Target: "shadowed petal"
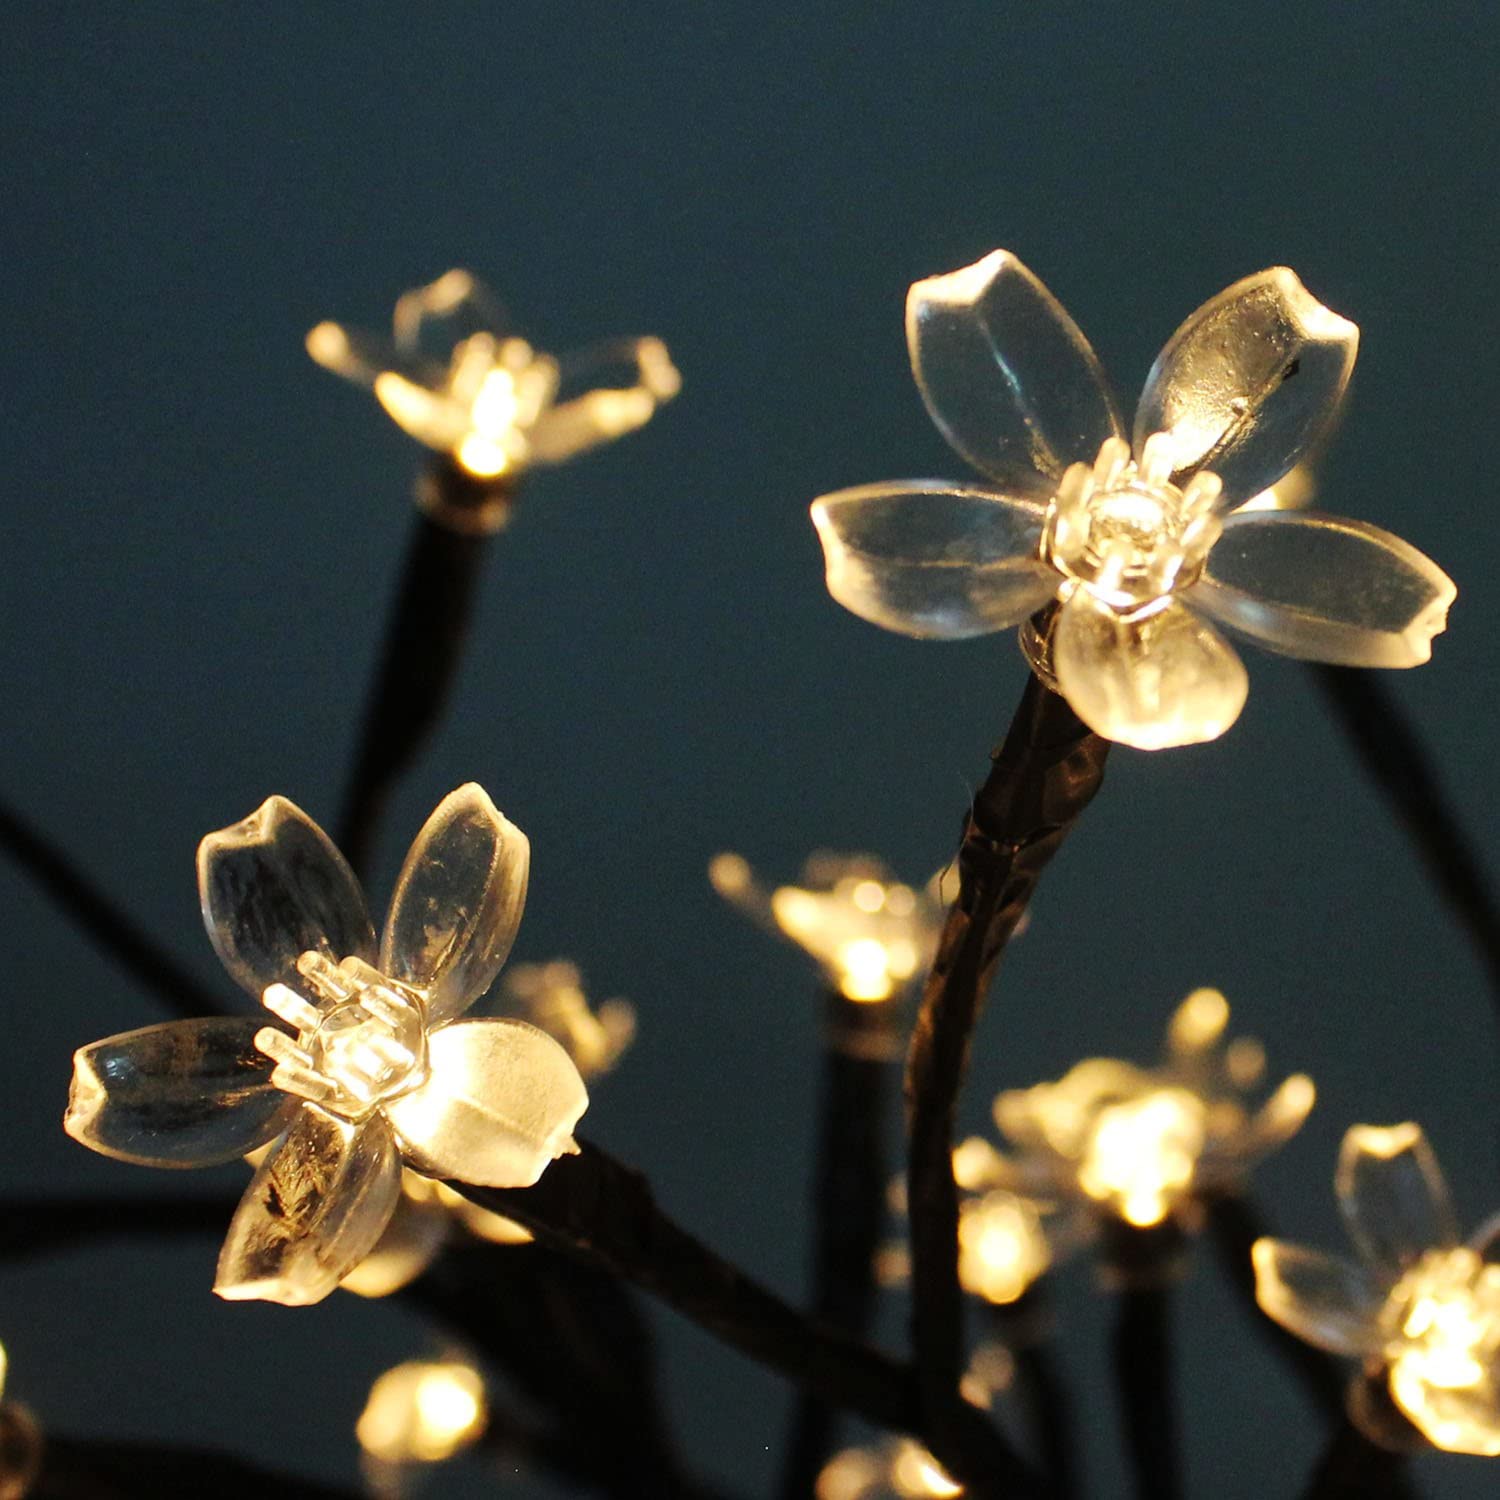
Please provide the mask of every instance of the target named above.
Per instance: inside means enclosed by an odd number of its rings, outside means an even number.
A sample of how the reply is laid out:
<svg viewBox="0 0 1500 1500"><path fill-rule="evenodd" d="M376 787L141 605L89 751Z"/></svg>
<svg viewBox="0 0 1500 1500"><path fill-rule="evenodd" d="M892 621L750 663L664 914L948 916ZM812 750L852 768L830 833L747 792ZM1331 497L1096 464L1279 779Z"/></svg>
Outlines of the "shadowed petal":
<svg viewBox="0 0 1500 1500"><path fill-rule="evenodd" d="M558 1043L535 1027L511 1020L475 1020L453 1023L434 1032L429 1039L429 1076L421 1086L384 1106L415 1168L427 1175L456 1178L472 1184L502 1187L532 1185L553 1159L573 1149L571 1133L588 1104L587 1091L575 1065Z"/></svg>
<svg viewBox="0 0 1500 1500"><path fill-rule="evenodd" d="M1047 496L1069 463L1093 460L1106 438L1125 435L1094 352L1072 319L1037 277L1009 252L999 249L969 267L915 283L907 296L906 326L913 373L930 415L953 447L973 465L1008 488Z"/></svg>
<svg viewBox="0 0 1500 1500"><path fill-rule="evenodd" d="M342 1280L339 1287L364 1298L381 1298L392 1294L416 1279L429 1267L444 1245L453 1223L447 1209L438 1199L435 1185L412 1173L407 1173L394 1211L374 1247Z"/></svg>
<svg viewBox="0 0 1500 1500"><path fill-rule="evenodd" d="M1146 618L1124 618L1080 589L1059 610L1053 637L1053 662L1060 691L1081 719L1102 736L1143 749L1152 750L1214 740L1237 720L1249 690L1245 671L1235 652L1212 627L1175 600Z"/></svg>
<svg viewBox="0 0 1500 1500"><path fill-rule="evenodd" d="M1227 517L1222 535L1209 554L1202 578L1185 596L1192 606L1268 649L1292 656L1356 667L1409 667L1430 659L1432 638L1445 628L1447 611L1457 594L1452 581L1425 555L1391 534L1367 523L1324 515L1251 512Z"/></svg>
<svg viewBox="0 0 1500 1500"><path fill-rule="evenodd" d="M356 1124L304 1104L290 1130L261 1165L235 1213L218 1262L215 1293L229 1300L259 1299L296 1307L321 1301L370 1253L391 1219L400 1195L401 1164L393 1133L379 1112Z"/></svg>
<svg viewBox="0 0 1500 1500"><path fill-rule="evenodd" d="M1224 483L1219 508L1227 511L1269 488L1314 447L1336 415L1354 363L1358 340L1358 327L1317 302L1288 267L1274 267L1238 281L1199 308L1174 333L1151 368L1137 413L1134 444L1137 454L1152 433L1169 432L1174 440L1179 477L1206 467Z"/></svg>
<svg viewBox="0 0 1500 1500"><path fill-rule="evenodd" d="M1257 1302L1268 1316L1308 1343L1339 1354L1360 1356L1377 1352L1380 1346L1379 1316L1384 1302L1384 1292L1364 1268L1351 1262L1279 1240L1261 1238L1252 1248Z"/></svg>
<svg viewBox="0 0 1500 1500"><path fill-rule="evenodd" d="M273 1063L254 1048L254 1037L263 1022L257 1018L213 1018L158 1024L100 1041L75 1052L73 1080L64 1128L76 1141L102 1154L138 1164L161 1167L202 1167L235 1160L267 1143L288 1126L299 1103L269 1082Z"/></svg>
<svg viewBox="0 0 1500 1500"><path fill-rule="evenodd" d="M400 872L382 942L380 967L385 974L426 992L429 1025L437 1026L461 1013L489 989L512 947L524 905L529 873L529 840L500 814L482 788L470 782L447 796L432 813L412 844Z"/></svg>
<svg viewBox="0 0 1500 1500"><path fill-rule="evenodd" d="M828 592L854 614L883 627L910 636L961 639L1015 626L1051 599L1060 581L1057 573L1039 559L1045 508L1038 502L938 481L901 481L854 487L821 497L812 504L812 516L825 552Z"/></svg>
<svg viewBox="0 0 1500 1500"><path fill-rule="evenodd" d="M277 982L296 985L296 958L312 949L336 960L353 955L373 963L376 955L374 934L361 889L351 869L320 827L288 799L274 795L245 820L205 837L198 848L197 863L201 909L210 940L232 977L258 1000L267 986Z"/></svg>
<svg viewBox="0 0 1500 1500"><path fill-rule="evenodd" d="M1430 1146L1419 1126L1409 1122L1390 1127L1354 1126L1344 1136L1335 1178L1336 1193L1349 1236L1367 1259L1393 1278L1428 1250L1458 1244L1457 1224L1447 1187Z"/></svg>

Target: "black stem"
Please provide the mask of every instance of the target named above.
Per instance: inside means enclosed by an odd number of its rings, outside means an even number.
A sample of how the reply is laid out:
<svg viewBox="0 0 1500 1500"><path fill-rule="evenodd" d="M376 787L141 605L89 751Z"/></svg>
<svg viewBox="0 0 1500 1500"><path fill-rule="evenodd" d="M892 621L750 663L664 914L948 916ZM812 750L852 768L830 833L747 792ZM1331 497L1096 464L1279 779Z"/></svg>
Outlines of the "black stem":
<svg viewBox="0 0 1500 1500"><path fill-rule="evenodd" d="M1036 1436L1038 1453L1057 1500L1073 1500L1080 1493L1076 1439L1071 1418L1071 1404L1065 1383L1061 1380L1051 1351L1045 1343L1018 1344L1012 1351L1016 1374L1016 1394L1029 1426Z"/></svg>
<svg viewBox="0 0 1500 1500"><path fill-rule="evenodd" d="M1314 664L1309 669L1365 768L1386 797L1432 879L1479 954L1500 1005L1500 912L1493 885L1461 818L1446 795L1434 757L1377 672Z"/></svg>
<svg viewBox="0 0 1500 1500"><path fill-rule="evenodd" d="M1299 1491L1300 1500L1408 1500L1413 1495L1405 1458L1375 1443L1361 1432L1347 1417L1339 1423L1305 1487Z"/></svg>
<svg viewBox="0 0 1500 1500"><path fill-rule="evenodd" d="M826 1326L860 1340L869 1336L877 1304L874 1262L884 1221L888 1171L884 1137L895 1064L899 1059L899 1002L860 1003L831 988L823 999L825 1032L820 1136L812 1207L815 1233L811 1314ZM819 1473L835 1447L840 1416L835 1405L805 1390L796 1399L780 1481L781 1500L810 1500Z"/></svg>
<svg viewBox="0 0 1500 1500"><path fill-rule="evenodd" d="M959 1386L964 1364L963 1300L957 1269L958 1192L951 1165L956 1106L967 1069L972 1033L1008 939L1025 910L1043 870L1102 783L1109 743L1089 731L1063 699L1031 677L990 773L970 808L958 857L960 892L949 914L913 1031L906 1072L909 1141L908 1190L913 1266L913 1342L928 1431L942 1435L949 1420L962 1415ZM972 1484L974 1475L954 1470L956 1478Z"/></svg>
<svg viewBox="0 0 1500 1500"><path fill-rule="evenodd" d="M583 1142L579 1154L555 1160L533 1188L496 1190L455 1182L448 1184L483 1207L518 1220L543 1242L581 1257L637 1285L750 1358L876 1424L920 1435L946 1469L978 1475L970 1494L1018 1497L1044 1494L1044 1486L982 1414L965 1404L940 1430L926 1424L915 1370L806 1318L672 1222L658 1209L645 1178Z"/></svg>
<svg viewBox="0 0 1500 1500"><path fill-rule="evenodd" d="M1127 1286L1120 1291L1113 1340L1113 1358L1126 1444L1136 1476L1136 1493L1140 1500L1179 1500L1183 1493L1179 1451L1171 1337L1172 1292L1166 1285L1146 1282Z"/></svg>
<svg viewBox="0 0 1500 1500"><path fill-rule="evenodd" d="M65 914L173 1014L189 1019L222 1011L221 999L176 961L127 915L46 836L31 826L7 806L0 804L0 845L51 898Z"/></svg>
<svg viewBox="0 0 1500 1500"><path fill-rule="evenodd" d="M366 708L337 841L352 867L362 875L367 873L382 812L394 785L439 720L462 656L488 536L458 532L422 514L418 515L386 637L382 658Z"/></svg>

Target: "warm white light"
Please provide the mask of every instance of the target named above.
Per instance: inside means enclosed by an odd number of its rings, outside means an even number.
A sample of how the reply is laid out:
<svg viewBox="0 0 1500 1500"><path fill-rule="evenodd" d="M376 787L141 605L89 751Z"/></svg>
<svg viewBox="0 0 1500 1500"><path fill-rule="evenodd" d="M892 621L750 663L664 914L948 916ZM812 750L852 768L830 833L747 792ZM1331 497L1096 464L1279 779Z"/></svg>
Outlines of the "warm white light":
<svg viewBox="0 0 1500 1500"><path fill-rule="evenodd" d="M387 1371L376 1380L356 1425L356 1435L362 1449L371 1457L387 1463L443 1462L472 1443L485 1429L487 1411L483 1381L475 1367L458 1360L437 1362L408 1362Z"/></svg>
<svg viewBox="0 0 1500 1500"><path fill-rule="evenodd" d="M1094 1199L1114 1204L1126 1222L1141 1228L1160 1223L1191 1186L1204 1141L1204 1109L1201 1101L1183 1089L1166 1089L1104 1108L1095 1123L1078 1175L1079 1185Z"/></svg>

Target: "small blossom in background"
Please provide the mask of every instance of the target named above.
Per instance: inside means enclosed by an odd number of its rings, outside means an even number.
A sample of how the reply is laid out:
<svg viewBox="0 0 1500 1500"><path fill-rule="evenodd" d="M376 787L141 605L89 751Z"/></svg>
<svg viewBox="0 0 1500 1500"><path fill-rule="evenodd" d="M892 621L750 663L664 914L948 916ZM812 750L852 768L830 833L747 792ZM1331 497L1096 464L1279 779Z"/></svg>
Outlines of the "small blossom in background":
<svg viewBox="0 0 1500 1500"><path fill-rule="evenodd" d="M634 1038L637 1022L632 1005L620 998L607 999L594 1008L590 1007L579 968L568 960L556 959L543 963L512 965L503 975L500 987L501 1011L538 1027L564 1047L586 1081L611 1070Z"/></svg>
<svg viewBox="0 0 1500 1500"><path fill-rule="evenodd" d="M896 881L884 864L868 854L842 855L819 850L805 864L802 886L763 887L741 855L726 853L717 854L709 865L709 878L717 892L763 927L789 939L817 961L830 985L851 1001L873 1003L888 1000L924 974L935 950L946 910L940 876L920 890Z"/></svg>
<svg viewBox="0 0 1500 1500"><path fill-rule="evenodd" d="M307 334L307 351L319 365L371 389L392 419L414 439L451 458L467 475L483 480L514 477L532 465L556 464L645 425L659 406L679 393L681 381L664 344L657 338L621 340L560 359L534 350L524 339L500 332L505 321L493 297L469 272L455 268L429 284L404 293L396 304L392 339L350 330L331 322L322 322Z"/></svg>
<svg viewBox="0 0 1500 1500"><path fill-rule="evenodd" d="M1351 666L1403 667L1425 662L1457 591L1445 574L1415 548L1367 523L1265 506L1265 495L1317 446L1336 415L1356 355L1357 328L1313 299L1292 271L1281 266L1244 278L1199 308L1169 340L1150 372L1129 441L1090 344L1046 287L1009 252L1001 250L964 269L914 284L907 300L907 330L914 375L930 414L954 449L1000 486L997 490L933 481L896 481L844 489L816 500L811 511L825 551L829 591L844 607L882 627L913 636L959 639L1020 625L1053 600L1060 605L1047 642L1033 642L1027 654L1087 724L1105 737L1148 750L1211 740L1235 723L1248 693L1246 670L1216 624L1281 654Z"/></svg>
<svg viewBox="0 0 1500 1500"><path fill-rule="evenodd" d="M926 1448L909 1437L889 1439L869 1448L849 1448L835 1455L822 1469L815 1487L816 1500L949 1500L964 1494L964 1488L952 1479Z"/></svg>
<svg viewBox="0 0 1500 1500"><path fill-rule="evenodd" d="M480 1371L467 1359L452 1356L438 1360L409 1361L387 1370L374 1381L355 1428L367 1484L377 1500L398 1500L407 1493L412 1472L448 1461L478 1441L487 1428L489 1413L485 1385Z"/></svg>
<svg viewBox="0 0 1500 1500"><path fill-rule="evenodd" d="M1500 1217L1490 1219L1468 1242L1461 1241L1446 1183L1421 1127L1410 1122L1390 1127L1355 1126L1344 1136L1335 1179L1338 1206L1358 1258L1350 1260L1275 1239L1259 1239L1253 1248L1257 1300L1266 1314L1309 1344L1362 1361L1366 1372L1385 1382L1397 1407L1429 1443L1448 1451L1487 1456L1500 1455L1500 1265L1490 1258L1500 1244ZM1351 1413L1377 1443L1389 1438L1369 1404L1351 1399Z"/></svg>
<svg viewBox="0 0 1500 1500"><path fill-rule="evenodd" d="M406 856L379 945L355 875L319 827L286 798L272 797L251 817L202 841L198 859L200 895L209 938L232 976L290 1030L230 1016L165 1023L79 1049L65 1126L71 1136L102 1154L145 1165L189 1167L223 1163L270 1146L229 1227L214 1286L220 1296L300 1305L321 1300L371 1253L403 1201L403 1163L423 1174L494 1186L527 1186L573 1145L571 1132L587 1106L586 1087L565 1050L543 1032L516 1020L459 1018L490 987L512 946L526 896L530 845L472 783L449 795L428 820Z"/></svg>
<svg viewBox="0 0 1500 1500"><path fill-rule="evenodd" d="M1029 1199L1072 1201L1101 1216L1146 1229L1171 1219L1191 1224L1199 1196L1235 1191L1256 1161L1288 1140L1300 1127L1314 1103L1315 1089L1306 1074L1288 1076L1258 1108L1250 1103L1266 1069L1263 1049L1250 1038L1225 1039L1230 1007L1218 991L1204 988L1191 993L1170 1019L1165 1059L1150 1070L1116 1059L1092 1058L1078 1064L1059 1081L1001 1093L995 1101L995 1120L1012 1149L1007 1153L970 1148L969 1186L1003 1188Z"/></svg>

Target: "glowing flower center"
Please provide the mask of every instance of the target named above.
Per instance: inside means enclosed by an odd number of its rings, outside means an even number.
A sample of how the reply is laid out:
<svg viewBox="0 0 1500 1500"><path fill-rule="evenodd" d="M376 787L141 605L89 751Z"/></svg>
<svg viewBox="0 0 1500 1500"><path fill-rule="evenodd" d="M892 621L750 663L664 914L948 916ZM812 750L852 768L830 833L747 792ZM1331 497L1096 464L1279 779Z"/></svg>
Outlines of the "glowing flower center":
<svg viewBox="0 0 1500 1500"><path fill-rule="evenodd" d="M1102 603L1121 611L1134 611L1162 599L1194 581L1222 527L1212 512L1222 487L1214 475L1199 471L1182 490L1170 482L1175 462L1170 437L1158 433L1146 441L1137 464L1124 440L1112 437L1102 445L1094 465L1074 464L1066 471L1048 511L1043 540L1044 559Z"/></svg>
<svg viewBox="0 0 1500 1500"><path fill-rule="evenodd" d="M1402 1278L1388 1298L1384 1318L1387 1335L1387 1354L1396 1376L1441 1389L1475 1388L1486 1380L1500 1355L1500 1265L1488 1264L1470 1247L1428 1251Z"/></svg>
<svg viewBox="0 0 1500 1500"><path fill-rule="evenodd" d="M816 892L794 887L779 887L770 898L773 916L784 933L831 969L845 998L860 1002L877 1002L889 998L899 986L914 976L923 959L916 937L922 925L915 894L909 887L864 877L847 877L836 882L829 892Z"/></svg>
<svg viewBox="0 0 1500 1500"><path fill-rule="evenodd" d="M362 1118L380 1104L418 1086L426 1076L426 1015L421 995L390 980L356 957L347 958L339 966L317 952L306 952L296 962L306 993L278 983L268 987L262 999L266 1007L299 1032L295 1041L276 1028L264 1028L255 1036L258 1049L277 1063L271 1081L284 1090L350 1118Z"/></svg>
<svg viewBox="0 0 1500 1500"><path fill-rule="evenodd" d="M1139 1098L1102 1108L1090 1132L1078 1173L1079 1184L1091 1198L1115 1205L1125 1221L1140 1228L1159 1224L1191 1186L1206 1138L1203 1101L1184 1089L1172 1088L1153 1091Z"/></svg>
<svg viewBox="0 0 1500 1500"><path fill-rule="evenodd" d="M996 1191L962 1203L959 1226L959 1276L964 1289L998 1305L1015 1302L1050 1264L1050 1251L1035 1207L1006 1191Z"/></svg>

